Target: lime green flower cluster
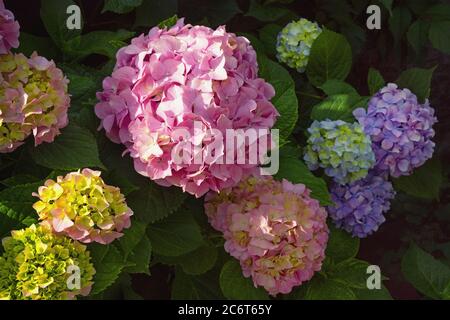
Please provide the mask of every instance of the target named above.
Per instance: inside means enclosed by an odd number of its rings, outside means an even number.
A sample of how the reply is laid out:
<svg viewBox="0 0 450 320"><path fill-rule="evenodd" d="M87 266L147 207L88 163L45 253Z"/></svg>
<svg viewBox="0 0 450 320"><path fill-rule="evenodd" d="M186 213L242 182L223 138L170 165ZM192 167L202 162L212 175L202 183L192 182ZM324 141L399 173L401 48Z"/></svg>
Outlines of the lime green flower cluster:
<svg viewBox="0 0 450 320"><path fill-rule="evenodd" d="M90 291L95 270L90 260L90 255L85 246L67 237L54 234L49 224L45 222L39 225L32 225L28 228L11 232L11 236L3 239L4 254L0 258L0 300L58 300L73 299L78 295L87 295ZM72 281L71 277L78 275L70 269L79 270L78 287L76 278Z"/></svg>
<svg viewBox="0 0 450 320"><path fill-rule="evenodd" d="M285 63L290 67L295 69L299 72L304 72L307 65L312 45L315 40L320 34L322 31L318 24L303 18L298 21L287 24L278 35L276 48L277 52L277 57L279 61Z"/></svg>
<svg viewBox="0 0 450 320"><path fill-rule="evenodd" d="M346 184L363 178L368 174L368 170L375 164L375 156L372 150L370 138L364 134L362 127L357 123L349 123L339 120L336 121L327 120L323 121L314 121L308 130L309 134L308 143L305 152L304 159L310 170L314 170L319 168L323 168L325 173L334 179L338 184Z"/></svg>
<svg viewBox="0 0 450 320"><path fill-rule="evenodd" d="M101 172L91 170L86 168L81 171L68 173L65 177L59 176L56 181L50 179L46 181L44 186L41 186L35 194L40 200L33 205L39 216L40 220L48 221L56 233L62 233L74 239L84 243L97 242L107 244L123 235L122 229L130 227L130 218L133 213L126 203L125 198L118 187L106 185L100 176Z"/></svg>

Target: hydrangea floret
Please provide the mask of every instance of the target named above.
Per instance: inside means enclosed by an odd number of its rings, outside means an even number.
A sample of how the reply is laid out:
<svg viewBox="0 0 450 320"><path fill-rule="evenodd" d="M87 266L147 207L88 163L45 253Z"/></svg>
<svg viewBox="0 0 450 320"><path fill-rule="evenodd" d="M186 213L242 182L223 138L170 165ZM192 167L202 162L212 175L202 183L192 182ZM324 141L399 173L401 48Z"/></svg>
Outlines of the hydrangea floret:
<svg viewBox="0 0 450 320"><path fill-rule="evenodd" d="M205 199L205 210L213 227L222 232L225 239L225 250L239 260L245 277L252 277L255 287L262 287L272 295L289 293L293 288L312 278L315 272L320 270L325 254L325 249L328 238L328 228L326 224L327 213L317 200L310 197L310 191L302 184L293 184L287 180L277 181L270 176L251 176L233 188L226 189L218 194L212 192L208 193Z"/></svg>
<svg viewBox="0 0 450 320"><path fill-rule="evenodd" d="M107 244L123 235L122 229L130 227L130 218L133 213L126 203L124 196L117 187L106 185L100 176L101 172L91 170L86 168L81 171L70 173L64 176L58 176L56 181L50 179L46 181L44 186L39 187L38 193L33 194L40 199L32 207L37 211L40 220L48 221L56 233L64 234L74 239L84 243L97 242L103 244Z"/></svg>

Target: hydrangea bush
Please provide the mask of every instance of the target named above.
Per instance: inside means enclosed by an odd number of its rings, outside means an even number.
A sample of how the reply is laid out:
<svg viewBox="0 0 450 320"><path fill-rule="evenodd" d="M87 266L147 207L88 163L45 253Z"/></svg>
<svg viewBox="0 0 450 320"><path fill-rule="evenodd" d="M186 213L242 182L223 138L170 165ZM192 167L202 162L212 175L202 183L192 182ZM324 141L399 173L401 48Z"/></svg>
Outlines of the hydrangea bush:
<svg viewBox="0 0 450 320"><path fill-rule="evenodd" d="M202 9L191 1L166 1L155 7L151 1L105 0L102 9L85 0L45 0L32 4L24 0L0 1L0 240L0 299L132 299L136 298L211 299L385 299L411 297L449 299L450 269L419 247L442 257L446 255L448 194L446 161L449 120L445 100L446 70L445 14L450 6L435 1L424 5L422 14L407 0L400 4L384 2L383 21L400 21L399 13L411 12L413 24L400 35L394 27L377 30L377 47L367 45L373 38L365 28L366 8L348 0L327 2L263 1L203 1ZM66 9L74 3L93 16L82 17L81 29L68 29ZM379 265L383 274L380 290L367 290L368 266ZM431 52L414 37L418 22L433 45L443 53ZM238 162L239 154L249 160L257 149L257 162ZM71 280L75 269L81 272L79 287ZM405 297L395 285L415 289ZM422 270L433 270L433 277L425 277ZM434 66L439 61L439 68L424 69L415 66ZM396 62L402 47L401 65ZM260 135L246 135L253 130Z"/></svg>

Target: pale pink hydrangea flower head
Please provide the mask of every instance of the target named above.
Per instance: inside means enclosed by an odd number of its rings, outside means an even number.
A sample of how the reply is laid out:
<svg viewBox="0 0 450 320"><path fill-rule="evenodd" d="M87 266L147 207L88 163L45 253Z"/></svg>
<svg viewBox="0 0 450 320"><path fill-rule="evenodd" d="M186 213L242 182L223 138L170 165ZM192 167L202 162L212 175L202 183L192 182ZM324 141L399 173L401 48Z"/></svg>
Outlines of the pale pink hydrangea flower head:
<svg viewBox="0 0 450 320"><path fill-rule="evenodd" d="M18 22L16 21L12 12L6 9L3 0L0 0L0 54L8 54L11 48L18 48L19 44L19 33L20 27Z"/></svg>
<svg viewBox="0 0 450 320"><path fill-rule="evenodd" d="M208 161L194 161L195 157L202 159L210 157L213 138L210 134L211 129L218 129L226 138L225 129L270 129L274 124L278 114L270 99L275 95L273 87L258 76L258 69L255 52L247 39L225 31L224 26L214 30L204 26L185 25L182 18L173 27L161 29L156 27L132 40L130 45L120 49L117 54L117 62L112 75L103 80L103 91L97 94L99 101L95 110L108 137L114 142L124 144L133 159L136 171L164 186L176 185L199 197L211 190L216 191L234 185L240 181L244 173L251 172L259 164L228 164L218 159L227 154L232 151L222 148ZM176 162L171 151L184 151L183 163ZM180 136L180 130L186 130L191 135L187 140ZM234 148L248 148L250 141L245 143Z"/></svg>
<svg viewBox="0 0 450 320"><path fill-rule="evenodd" d="M317 200L310 197L310 191L302 184L293 184L286 180L279 182L269 176L259 177L253 176L241 182L234 188L225 189L220 193L208 193L205 199L205 210L211 224L214 228L223 233L225 240L225 250L240 261L244 276L251 276L255 287L261 286L272 295L289 293L293 288L311 279L315 272L320 271L325 255L325 250L328 239L328 228L326 222L327 213Z"/></svg>
<svg viewBox="0 0 450 320"><path fill-rule="evenodd" d="M34 136L35 146L45 142L52 142L56 136L60 133L60 129L66 126L68 122L67 112L70 102L68 91L68 81L60 69L56 67L55 63L34 53L28 58L21 54L11 54L0 55L0 153L12 152L19 146L23 144L25 139L30 135Z"/></svg>

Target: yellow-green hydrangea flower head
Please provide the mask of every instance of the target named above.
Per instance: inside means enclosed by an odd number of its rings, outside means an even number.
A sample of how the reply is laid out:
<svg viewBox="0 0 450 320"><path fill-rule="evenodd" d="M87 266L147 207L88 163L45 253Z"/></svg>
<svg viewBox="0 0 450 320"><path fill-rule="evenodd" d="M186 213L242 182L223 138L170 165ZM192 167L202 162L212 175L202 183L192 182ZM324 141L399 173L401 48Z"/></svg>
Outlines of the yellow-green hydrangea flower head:
<svg viewBox="0 0 450 320"><path fill-rule="evenodd" d="M22 54L11 54L0 55L0 153L12 152L23 143L26 138L32 134L36 145L45 142L52 142L60 129L66 126L68 122L67 115L70 100L67 90L68 81L64 76L61 70L56 67L53 61L49 61L45 58L33 53L29 59Z"/></svg>
<svg viewBox="0 0 450 320"><path fill-rule="evenodd" d="M357 123L349 123L339 120L333 121L328 119L323 121L314 121L308 130L309 135L305 152L304 159L310 170L315 170L319 168L323 168L326 175L331 176L338 184L347 184L363 178L368 174L368 170L374 166L375 162L375 156L372 150L370 138L364 133L362 127Z"/></svg>
<svg viewBox="0 0 450 320"><path fill-rule="evenodd" d="M300 73L304 72L308 62L311 48L315 40L323 30L316 23L303 18L298 21L287 24L278 35L276 48L278 60L286 64L290 67L295 69Z"/></svg>
<svg viewBox="0 0 450 320"><path fill-rule="evenodd" d="M40 220L48 221L55 232L67 235L73 239L84 243L97 242L103 244L107 244L123 235L122 230L130 227L130 218L133 213L126 203L124 196L117 187L106 185L100 176L101 172L88 169L83 169L82 171L72 172L63 177L58 176L56 181L49 179L38 189L38 193L34 193L40 200L33 205L39 216Z"/></svg>
<svg viewBox="0 0 450 320"><path fill-rule="evenodd" d="M0 258L0 299L15 300L60 300L73 299L78 295L87 295L90 291L95 270L90 260L90 253L86 250L86 246L65 236L57 235L52 232L51 226L46 222L39 225L32 225L28 228L11 232L11 237L4 238L2 242L5 251ZM79 270L79 287L76 281L71 279Z"/></svg>

